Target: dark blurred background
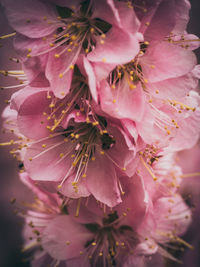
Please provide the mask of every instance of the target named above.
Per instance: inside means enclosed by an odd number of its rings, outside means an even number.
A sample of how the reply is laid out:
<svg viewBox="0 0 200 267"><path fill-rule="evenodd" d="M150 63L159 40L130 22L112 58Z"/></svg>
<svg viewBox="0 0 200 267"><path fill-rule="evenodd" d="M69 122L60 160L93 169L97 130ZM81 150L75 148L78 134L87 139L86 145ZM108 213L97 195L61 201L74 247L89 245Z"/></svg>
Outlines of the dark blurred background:
<svg viewBox="0 0 200 267"><path fill-rule="evenodd" d="M21 235L23 220L14 213L15 208L10 202L11 198L16 198L19 204L29 196L30 196L30 192L24 185L19 182L18 175L18 164L9 152L11 148L7 147L0 147L0 267L28 267L29 263L24 260L24 255L20 252L22 247L22 239ZM194 221L184 238L189 242L195 246L195 250L186 250L181 256L183 262L183 266L198 267L200 266L200 232L199 228L200 220L200 177L196 177L184 183L188 184L187 191L184 186L183 193L188 194L192 190L189 185L196 188L192 202L197 206L194 212ZM0 69L19 69L19 65L10 61L9 58L16 56L12 48L12 38L5 40L0 40ZM200 0L191 0L192 8L190 14L191 18L188 27L188 32L193 33L200 36L200 22L199 18L200 14ZM189 166L185 171L189 172L200 171L200 144L195 149L195 155L187 151L181 154L186 161L190 160L191 162ZM0 36L12 32L12 30L9 26L0 4ZM6 105L5 100L10 98L11 94L13 93L13 89L8 90L2 90L0 93L0 114ZM0 142L4 142L13 138L12 134L9 136L1 133ZM0 85L6 85L7 81L6 77L0 76ZM152 267L160 267L162 263L159 259L154 261ZM168 266L180 266L170 261L165 264ZM200 63L200 49L197 49L196 53ZM1 129L2 127L2 119L1 121Z"/></svg>

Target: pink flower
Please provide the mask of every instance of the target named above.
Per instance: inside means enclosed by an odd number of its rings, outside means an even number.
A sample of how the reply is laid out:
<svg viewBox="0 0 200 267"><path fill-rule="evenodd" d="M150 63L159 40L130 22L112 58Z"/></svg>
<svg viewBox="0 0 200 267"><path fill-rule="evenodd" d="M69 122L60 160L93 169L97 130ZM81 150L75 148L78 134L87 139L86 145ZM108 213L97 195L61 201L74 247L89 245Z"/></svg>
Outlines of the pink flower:
<svg viewBox="0 0 200 267"><path fill-rule="evenodd" d="M51 4L47 2L29 0L29 2L20 0L16 6L14 0L2 1L6 8L9 21L13 27L19 34L16 40L16 47L19 52L21 51L22 56L27 56L30 62L25 64L25 67L38 74L44 72L50 83L51 89L57 97L61 98L67 94L70 88L74 64L75 64L80 54L88 55L88 59L93 62L105 62L113 65L124 63L129 60L138 53L139 48L137 32L139 26L139 22L134 13L128 7L125 3L119 3L116 1L108 1L104 0L101 4L97 1L72 1L65 3L62 2ZM39 72L37 68L38 64L41 66ZM48 53L48 58L44 55ZM126 43L126 49L123 48ZM127 26L131 23L131 27Z"/></svg>
<svg viewBox="0 0 200 267"><path fill-rule="evenodd" d="M63 99L57 99L45 89L26 88L14 95L12 101L12 105L18 112L18 127L25 137L34 139L26 142L27 150L24 161L26 170L32 179L40 181L45 181L50 185L52 184L56 191L57 187L65 195L69 197L76 198L93 194L95 198L111 207L121 202L121 197L120 176L127 174L130 178L134 174L136 166L136 162L134 162L135 152L133 144L128 137L124 137L125 133L119 123L98 115L91 111L85 115L80 105L86 105L90 111L86 98L84 104L84 94L80 101L79 109L70 109L69 99L73 105L76 98L71 98L67 96ZM72 92L73 95L77 93Z"/></svg>
<svg viewBox="0 0 200 267"><path fill-rule="evenodd" d="M135 250L135 255L129 258L125 266L133 266L130 264L134 263L135 257L142 256L146 255L147 256L154 254L158 252L163 256L172 260L180 262L174 256L167 251L167 248L176 249L176 245L181 244L191 247L189 244L178 236L184 234L188 227L191 221L191 212L184 202L182 198L178 195L175 196L171 197L160 198L154 203L152 208L150 208L143 222L140 226L138 230L138 234L141 239L138 245Z"/></svg>
<svg viewBox="0 0 200 267"><path fill-rule="evenodd" d="M49 209L42 194L42 198L33 205L34 211L28 211L26 217L25 235L27 240L31 237L31 241L28 242L23 250L28 250L32 244L33 248L37 249L41 245L43 249L42 253L36 250L35 260L38 264L38 266L42 266L42 260L55 262L60 266L65 263L68 266L78 265L85 266L100 264L105 267L111 261L116 262L116 266L120 266L125 261L127 256L131 253L138 243L137 228L141 223L146 213L148 203L145 200L145 195L141 180L136 177L125 185L130 194L124 196L124 202L111 212L104 207L103 211L93 198L88 202L87 199L78 200L76 204L75 200L66 207L63 200L62 207L67 209L58 209L56 213ZM29 177L24 177L26 184L29 180ZM64 213L64 210L68 210L69 214ZM73 215L75 211L75 218Z"/></svg>
<svg viewBox="0 0 200 267"><path fill-rule="evenodd" d="M117 66L110 74L106 80L101 81L98 87L98 92L100 100L100 104L103 111L121 120L123 124L132 123L137 130L138 133L146 143L161 142L165 143L173 140L173 146L175 150L179 150L193 146L199 135L198 120L199 122L199 96L191 91L197 88L197 80L194 74L193 69L196 63L196 59L193 53L177 46L166 41L158 43L153 41L145 49L141 48L141 53L131 61L126 64ZM189 129L183 124L186 118L193 126ZM188 140L192 130L195 141L190 143Z"/></svg>

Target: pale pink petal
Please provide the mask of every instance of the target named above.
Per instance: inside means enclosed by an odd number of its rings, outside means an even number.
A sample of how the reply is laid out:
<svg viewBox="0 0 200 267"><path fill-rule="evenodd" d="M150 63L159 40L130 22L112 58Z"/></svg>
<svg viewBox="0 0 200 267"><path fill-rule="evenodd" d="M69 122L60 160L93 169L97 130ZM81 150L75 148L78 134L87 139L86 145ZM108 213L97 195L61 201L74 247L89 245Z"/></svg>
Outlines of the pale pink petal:
<svg viewBox="0 0 200 267"><path fill-rule="evenodd" d="M51 138L38 142L33 143L27 150L24 162L26 170L32 179L42 181L54 181L58 182L62 180L67 175L69 171L72 166L72 160L71 156L74 148L74 145L70 141L66 142L64 141L64 137L63 135ZM66 156L59 156L64 154Z"/></svg>
<svg viewBox="0 0 200 267"><path fill-rule="evenodd" d="M106 36L104 40L104 44L101 44L100 40L97 42L96 49L90 53L89 53L87 57L89 61L96 62L103 62L111 64L121 64L126 63L133 59L139 51L139 45L137 39L121 29L113 26L110 31L106 34Z"/></svg>
<svg viewBox="0 0 200 267"><path fill-rule="evenodd" d="M50 111L49 110L49 99L47 99L47 90L40 91L38 92L35 88L35 92L33 91L30 95L25 98L24 102L20 104L20 106L18 110L18 119L17 117L18 126L22 134L29 138L38 139L49 136L49 130L46 128L49 123L46 116L42 113Z"/></svg>
<svg viewBox="0 0 200 267"><path fill-rule="evenodd" d="M63 215L64 216L59 216L52 220L50 224L46 228L43 233L42 244L43 248L54 258L60 260L66 260L76 258L80 256L80 251L84 251L84 247L88 240L91 240L92 236L85 227L78 223L69 216ZM65 244L69 241L69 245Z"/></svg>
<svg viewBox="0 0 200 267"><path fill-rule="evenodd" d="M141 57L141 62L143 74L146 79L150 82L156 82L170 78L174 78L182 76L186 74L193 69L196 63L196 58L193 52L167 42L155 43L152 42L143 57ZM154 66L152 69L152 65Z"/></svg>
<svg viewBox="0 0 200 267"><path fill-rule="evenodd" d="M76 61L80 51L80 47L78 46L73 52L69 52L65 51L66 47L59 47L55 50L50 53L48 59L46 69L46 76L50 83L51 89L54 93L56 97L61 98L63 98L69 91L71 86L71 82L73 73L73 65L74 65ZM60 55L57 58L56 55Z"/></svg>
<svg viewBox="0 0 200 267"><path fill-rule="evenodd" d="M67 179L62 186L60 190L61 193L62 191L62 194L68 197L75 199L82 197L87 197L91 194L90 193L87 188L86 181L85 179L81 177L78 182L77 184L77 188L75 191L75 189L72 184L73 184L75 176L75 175L67 178Z"/></svg>

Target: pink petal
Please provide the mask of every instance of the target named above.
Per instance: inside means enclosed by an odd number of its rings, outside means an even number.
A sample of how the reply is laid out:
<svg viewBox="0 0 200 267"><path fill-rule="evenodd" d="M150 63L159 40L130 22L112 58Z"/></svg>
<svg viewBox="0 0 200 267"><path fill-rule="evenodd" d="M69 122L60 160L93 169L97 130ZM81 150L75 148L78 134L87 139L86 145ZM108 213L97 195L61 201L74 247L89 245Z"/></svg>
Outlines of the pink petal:
<svg viewBox="0 0 200 267"><path fill-rule="evenodd" d="M17 117L18 126L22 134L29 138L37 139L45 137L49 135L49 132L46 127L49 123L46 116L43 115L43 112L48 111L49 100L47 98L47 90L39 91L38 93L35 89L35 92L34 92L25 98L24 102L20 105L18 112L18 119Z"/></svg>
<svg viewBox="0 0 200 267"><path fill-rule="evenodd" d="M100 39L97 43L96 47L93 52L89 53L87 57L89 61L96 62L105 62L111 64L123 64L128 62L134 58L139 51L139 45L137 39L129 34L118 27L113 26L110 31L106 34L106 36L104 40L104 44L100 44Z"/></svg>
<svg viewBox="0 0 200 267"><path fill-rule="evenodd" d="M193 69L196 63L196 57L192 52L167 42L155 43L152 42L147 50L145 54L141 59L141 63L144 77L150 82L156 82L167 79L174 78L185 75L186 74ZM150 67L154 64L154 68Z"/></svg>
<svg viewBox="0 0 200 267"><path fill-rule="evenodd" d="M135 89L131 90L128 83L124 78L121 83L115 89L111 89L107 82L105 80L101 82L101 85L99 89L100 99L102 108L104 111L117 118L124 118L136 121L140 121L143 116L145 100L145 96L143 92L143 90L139 84L137 86Z"/></svg>
<svg viewBox="0 0 200 267"><path fill-rule="evenodd" d="M85 246L86 242L92 238L92 234L88 232L89 231L70 217L70 216L62 215L64 216L59 216L53 220L51 222L46 228L43 233L42 241L42 245L45 250L54 258L60 260L66 260L75 258L80 256L80 251L83 251ZM66 243L68 240L70 243L68 246Z"/></svg>
<svg viewBox="0 0 200 267"><path fill-rule="evenodd" d="M109 207L113 207L121 202L121 199L119 190L117 182L116 172L114 167L111 161L108 160L105 155L101 155L98 151L95 154L95 160L90 162L88 166L86 179L88 189L95 198L101 202L109 206Z"/></svg>
<svg viewBox="0 0 200 267"><path fill-rule="evenodd" d="M72 166L72 160L71 156L74 148L74 145L69 141L65 143L63 135L55 137L46 139L42 141L33 143L27 150L25 157L24 164L25 164L25 168L28 173L33 180L46 181L53 181L58 182L62 180L67 174ZM65 156L63 157L59 156L63 153ZM45 144L45 147L41 146Z"/></svg>
<svg viewBox="0 0 200 267"><path fill-rule="evenodd" d="M56 97L61 98L63 98L69 91L71 86L71 82L73 73L73 65L74 65L76 61L80 51L80 47L79 46L73 49L75 49L75 50L71 52L67 52L67 49L64 53L63 50L67 47L59 47L57 48L53 51L49 53L49 57L47 62L46 71L46 76L50 83L51 89L54 93ZM55 55L60 55L59 57L55 57Z"/></svg>
<svg viewBox="0 0 200 267"><path fill-rule="evenodd" d="M31 38L39 38L50 34L56 30L61 23L57 19L58 13L52 7L52 6L48 4L44 4L40 1L36 0L18 0L17 2L13 0L3 0L2 3L5 6L9 22L14 29L20 33L27 36ZM53 23L48 23L50 21Z"/></svg>
<svg viewBox="0 0 200 267"><path fill-rule="evenodd" d="M153 1L156 3L151 4L151 6L147 8L147 13L144 17L141 22L141 26L140 31L144 34L145 40L151 41L154 40L163 40L163 38L169 35L169 34L173 29L175 25L176 21L176 12L175 5L173 0L162 0L160 1ZM149 23L149 26L146 25L146 23Z"/></svg>
<svg viewBox="0 0 200 267"><path fill-rule="evenodd" d="M75 176L70 176L64 183L61 188L60 190L62 193L64 195L70 198L76 199L82 197L88 197L90 194L90 192L88 191L85 179L80 178L77 184L77 192L74 188L72 184L74 180Z"/></svg>

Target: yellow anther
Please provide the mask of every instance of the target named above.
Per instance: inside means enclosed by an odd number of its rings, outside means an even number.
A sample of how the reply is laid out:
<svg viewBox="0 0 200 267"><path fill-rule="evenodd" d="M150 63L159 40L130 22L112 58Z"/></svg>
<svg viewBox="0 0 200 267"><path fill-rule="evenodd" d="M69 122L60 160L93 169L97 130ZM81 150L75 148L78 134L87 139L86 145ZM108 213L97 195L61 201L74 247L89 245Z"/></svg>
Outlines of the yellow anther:
<svg viewBox="0 0 200 267"><path fill-rule="evenodd" d="M149 42L147 41L144 42L145 45L149 45Z"/></svg>
<svg viewBox="0 0 200 267"><path fill-rule="evenodd" d="M42 144L42 147L45 148L46 148L46 144Z"/></svg>
<svg viewBox="0 0 200 267"><path fill-rule="evenodd" d="M84 173L82 176L82 178L86 178L86 174Z"/></svg>
<svg viewBox="0 0 200 267"><path fill-rule="evenodd" d="M159 90L154 91L157 93L155 94L159 94Z"/></svg>
<svg viewBox="0 0 200 267"><path fill-rule="evenodd" d="M136 88L136 86L135 85L131 83L129 86L130 89L132 90Z"/></svg>
<svg viewBox="0 0 200 267"><path fill-rule="evenodd" d="M55 106L56 105L52 103L48 106L51 108L54 108Z"/></svg>
<svg viewBox="0 0 200 267"><path fill-rule="evenodd" d="M90 28L90 32L93 33L94 33L95 29L94 28Z"/></svg>
<svg viewBox="0 0 200 267"><path fill-rule="evenodd" d="M31 58L31 55L29 54L27 54L27 58Z"/></svg>
<svg viewBox="0 0 200 267"><path fill-rule="evenodd" d="M54 43L50 43L49 45L50 47L54 47Z"/></svg>
<svg viewBox="0 0 200 267"><path fill-rule="evenodd" d="M145 25L148 26L150 25L150 22L146 22Z"/></svg>
<svg viewBox="0 0 200 267"><path fill-rule="evenodd" d="M32 50L30 47L28 50L29 53L33 51Z"/></svg>
<svg viewBox="0 0 200 267"><path fill-rule="evenodd" d="M32 161L32 158L30 156L29 161Z"/></svg>
<svg viewBox="0 0 200 267"><path fill-rule="evenodd" d="M61 56L58 54L53 55L56 57L54 58L59 58Z"/></svg>
<svg viewBox="0 0 200 267"><path fill-rule="evenodd" d="M51 99L51 95L47 95L47 99Z"/></svg>
<svg viewBox="0 0 200 267"><path fill-rule="evenodd" d="M111 87L113 89L115 89L116 87L113 83Z"/></svg>
<svg viewBox="0 0 200 267"><path fill-rule="evenodd" d="M101 33L101 37L104 38L107 36L103 33L102 35Z"/></svg>
<svg viewBox="0 0 200 267"><path fill-rule="evenodd" d="M127 215L127 213L124 212L123 215L125 218Z"/></svg>
<svg viewBox="0 0 200 267"><path fill-rule="evenodd" d="M96 158L94 156L90 159L93 161L95 161Z"/></svg>
<svg viewBox="0 0 200 267"><path fill-rule="evenodd" d="M126 168L124 167L121 169L124 171L126 171Z"/></svg>
<svg viewBox="0 0 200 267"><path fill-rule="evenodd" d="M103 256L103 253L101 252L100 251L99 256Z"/></svg>
<svg viewBox="0 0 200 267"><path fill-rule="evenodd" d="M67 49L68 52L72 52L72 49L70 48Z"/></svg>
<svg viewBox="0 0 200 267"><path fill-rule="evenodd" d="M64 138L64 142L68 142L68 138Z"/></svg>
<svg viewBox="0 0 200 267"><path fill-rule="evenodd" d="M145 81L143 82L148 83L148 80L146 79L143 80Z"/></svg>
<svg viewBox="0 0 200 267"><path fill-rule="evenodd" d="M89 49L85 49L85 50L86 55L89 51Z"/></svg>
<svg viewBox="0 0 200 267"><path fill-rule="evenodd" d="M61 72L59 75L59 78L63 78L63 74Z"/></svg>
<svg viewBox="0 0 200 267"><path fill-rule="evenodd" d="M80 251L80 255L83 255L83 251Z"/></svg>
<svg viewBox="0 0 200 267"><path fill-rule="evenodd" d="M66 245L70 245L70 241L66 241Z"/></svg>
<svg viewBox="0 0 200 267"><path fill-rule="evenodd" d="M60 184L56 187L59 189L63 186Z"/></svg>
<svg viewBox="0 0 200 267"><path fill-rule="evenodd" d="M70 65L69 69L70 68L72 71L74 69L74 65Z"/></svg>
<svg viewBox="0 0 200 267"><path fill-rule="evenodd" d="M100 154L103 155L106 153L104 151L100 151Z"/></svg>
<svg viewBox="0 0 200 267"><path fill-rule="evenodd" d="M116 99L112 99L114 100L111 102L116 103Z"/></svg>
<svg viewBox="0 0 200 267"><path fill-rule="evenodd" d="M75 137L77 140L79 138L79 134L76 134Z"/></svg>
<svg viewBox="0 0 200 267"><path fill-rule="evenodd" d="M72 39L73 41L77 39L77 36L76 35L72 35L71 37L71 41Z"/></svg>
<svg viewBox="0 0 200 267"><path fill-rule="evenodd" d="M152 103L152 99L149 99L149 103Z"/></svg>
<svg viewBox="0 0 200 267"><path fill-rule="evenodd" d="M102 62L106 63L105 62L107 61L106 58L102 58Z"/></svg>
<svg viewBox="0 0 200 267"><path fill-rule="evenodd" d="M155 69L155 65L151 65L151 68L154 69Z"/></svg>
<svg viewBox="0 0 200 267"><path fill-rule="evenodd" d="M64 153L60 153L60 158L63 158L64 157Z"/></svg>
<svg viewBox="0 0 200 267"><path fill-rule="evenodd" d="M67 33L68 34L64 34L63 37L65 38L69 37L69 34Z"/></svg>
<svg viewBox="0 0 200 267"><path fill-rule="evenodd" d="M104 44L106 42L104 40L100 40L100 44Z"/></svg>
<svg viewBox="0 0 200 267"><path fill-rule="evenodd" d="M92 246L96 246L96 242L92 242Z"/></svg>

